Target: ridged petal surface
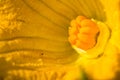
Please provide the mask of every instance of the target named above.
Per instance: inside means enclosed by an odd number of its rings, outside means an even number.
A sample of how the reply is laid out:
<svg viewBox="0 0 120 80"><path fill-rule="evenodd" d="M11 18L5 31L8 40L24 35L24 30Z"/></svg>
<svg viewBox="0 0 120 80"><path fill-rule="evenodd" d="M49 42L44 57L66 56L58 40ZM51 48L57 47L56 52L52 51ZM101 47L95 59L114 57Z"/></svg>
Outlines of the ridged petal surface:
<svg viewBox="0 0 120 80"><path fill-rule="evenodd" d="M23 79L28 80L29 78L33 80L69 80L80 79L81 77L81 73L79 65L80 63L74 63L80 58L78 53L75 52L72 48L68 41L68 28L70 25L70 21L80 15L85 16L89 18L93 18L99 21L103 21L109 24L111 19L107 18L110 16L105 16L112 11L103 10L103 9L107 9L105 5L108 4L103 2L105 1L95 0L43 0L0 0L0 66L1 64L0 71L0 75L1 79L12 80L18 79L23 80ZM86 66L88 61L86 59L85 66L86 70L87 70ZM82 65L85 65L82 63L85 59L82 60L81 58L82 62L81 60ZM50 76L48 76L48 75L50 71ZM108 51L107 48L106 51Z"/></svg>

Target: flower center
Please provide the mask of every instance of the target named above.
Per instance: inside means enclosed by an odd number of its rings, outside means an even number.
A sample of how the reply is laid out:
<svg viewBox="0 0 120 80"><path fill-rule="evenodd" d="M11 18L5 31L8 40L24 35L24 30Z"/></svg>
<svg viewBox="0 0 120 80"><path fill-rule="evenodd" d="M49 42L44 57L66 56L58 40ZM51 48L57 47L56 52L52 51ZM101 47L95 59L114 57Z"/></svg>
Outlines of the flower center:
<svg viewBox="0 0 120 80"><path fill-rule="evenodd" d="M90 49L95 46L96 42L97 34L99 33L99 29L96 23L97 22L95 22L92 20L85 18L87 17L82 16L78 16L76 19L71 21L71 26L69 28L69 42L70 42L72 46L74 46L83 50L87 50Z"/></svg>
<svg viewBox="0 0 120 80"><path fill-rule="evenodd" d="M111 33L109 27L109 26L104 23L103 22L92 19L89 19L83 16L78 16L76 19L71 21L71 24L69 28L69 37L68 39L73 48L82 56L86 56L87 58L91 58L93 59L98 57L104 53L105 49L106 46L110 38Z"/></svg>

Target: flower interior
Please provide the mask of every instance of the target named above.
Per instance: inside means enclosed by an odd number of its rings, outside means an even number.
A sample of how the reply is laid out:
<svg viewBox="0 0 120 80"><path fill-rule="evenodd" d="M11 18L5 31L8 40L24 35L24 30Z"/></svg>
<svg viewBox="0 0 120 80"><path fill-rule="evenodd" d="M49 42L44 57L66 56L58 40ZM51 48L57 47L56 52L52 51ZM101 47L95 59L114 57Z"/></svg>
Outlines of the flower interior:
<svg viewBox="0 0 120 80"><path fill-rule="evenodd" d="M71 45L75 50L78 53L82 54L87 55L87 57L91 58L95 58L99 56L104 53L105 46L107 45L107 41L108 41L110 35L110 31L107 25L104 23L100 21L98 21L94 19L90 19L86 17L82 16L78 16L77 18L71 21L69 29L69 35L68 39Z"/></svg>
<svg viewBox="0 0 120 80"><path fill-rule="evenodd" d="M78 16L76 19L71 21L71 26L69 28L69 42L70 42L72 46L74 46L83 50L87 50L90 49L95 46L97 39L96 39L98 35L99 31L99 29L97 25L94 21L87 18L83 16Z"/></svg>

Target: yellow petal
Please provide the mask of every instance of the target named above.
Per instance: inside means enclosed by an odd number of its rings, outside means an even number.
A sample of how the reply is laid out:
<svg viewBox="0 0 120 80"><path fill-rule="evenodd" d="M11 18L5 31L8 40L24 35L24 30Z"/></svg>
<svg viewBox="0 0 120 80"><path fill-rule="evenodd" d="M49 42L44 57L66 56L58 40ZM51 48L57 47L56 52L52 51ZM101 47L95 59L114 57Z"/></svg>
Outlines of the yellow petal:
<svg viewBox="0 0 120 80"><path fill-rule="evenodd" d="M119 44L120 38L119 39L120 31L120 4L119 6L120 0L116 0L114 1L110 0L110 1L105 0L104 2L103 0L103 4L106 4L107 2L107 5L105 5L105 9L107 17L107 21L106 22L109 26L112 32L111 39L111 43L115 45L120 49L120 42ZM112 7L112 8L109 7L113 6Z"/></svg>
<svg viewBox="0 0 120 80"><path fill-rule="evenodd" d="M10 76L11 77L18 76L25 78L30 76L29 75L25 76L24 75L24 71L23 69L21 73L21 70L14 71L13 69L19 69L24 68L26 73L30 74L35 71L29 72L29 69L35 70L37 68L39 72L39 68L41 69L40 71L44 68L43 72L46 68L52 69L51 72L54 71L53 66L59 66L56 71L60 69L61 71L66 70L64 71L69 72L70 71L64 80L69 79L69 76L73 77L71 79L74 79L76 71L76 69L80 70L77 63L77 69L76 67L75 69L73 64L71 69L66 69L70 67L68 65L65 70L64 68L65 65L73 63L78 59L78 54L73 50L68 41L68 27L70 23L71 19L72 19L79 15L83 15L89 18L94 18L98 20L104 21L105 19L105 15L103 10L102 12L102 5L99 1L93 0L51 0L53 1L47 0L4 0L0 0L0 21L2 21L0 24L0 61L2 66L0 69L0 71L4 74L0 74L4 77L8 76L8 80ZM55 73L52 78L56 77L56 73ZM79 75L79 71L77 71L77 76ZM43 79L47 79L43 76L42 80ZM69 70L72 69L73 67L73 70ZM32 75L34 75L37 73L35 72L36 73ZM43 75L42 73L40 76Z"/></svg>

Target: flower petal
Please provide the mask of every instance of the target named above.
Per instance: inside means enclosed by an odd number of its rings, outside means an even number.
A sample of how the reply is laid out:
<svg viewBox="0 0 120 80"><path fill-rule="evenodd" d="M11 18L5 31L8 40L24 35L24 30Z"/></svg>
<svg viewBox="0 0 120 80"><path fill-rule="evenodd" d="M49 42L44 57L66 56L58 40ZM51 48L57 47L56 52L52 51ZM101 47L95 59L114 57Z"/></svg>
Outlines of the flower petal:
<svg viewBox="0 0 120 80"><path fill-rule="evenodd" d="M73 4L73 0L67 1L68 0L61 1L63 0L58 1L54 0L51 2L50 2L47 0L35 0L37 1L31 0L32 1L25 0L21 0L23 1L16 1L13 3L9 2L4 3L5 7L6 5L9 7L4 9L1 11L6 10L6 12L9 8L13 11L8 11L8 13L4 14L3 13L1 14L3 19L1 20L6 21L7 18L8 25L3 24L5 23L1 24L7 27L2 27L1 40L2 40L1 44L1 53L19 50L33 49L36 50L44 50L47 52L51 51L49 52L57 53L53 55L55 55L61 52L61 55L67 56L69 52L69 55L72 55L73 53L71 46L69 45L68 38L68 30L69 23L71 19L78 15L84 15L88 17L94 17L93 15L99 16L104 13L103 12L99 13L100 11L100 9L93 10L97 7L96 2L97 1L90 0L92 1L83 0L79 1L75 0ZM9 14L11 14L10 17L3 17ZM15 23L11 25L9 25L9 23L13 23L13 21L17 23ZM6 26L11 26L13 27L14 25L14 28L8 27ZM97 17L96 17L96 18L100 19ZM3 30L7 29L6 30L6 31ZM17 13L16 11L17 9ZM18 24L19 22L19 26ZM72 50L72 54L71 52Z"/></svg>
<svg viewBox="0 0 120 80"><path fill-rule="evenodd" d="M120 49L120 42L119 44L120 38L119 39L120 31L120 0L113 0L115 1L109 0L110 1L104 0L103 3L104 4L108 3L107 4L106 6L105 4L105 9L107 17L106 23L108 24L110 29L111 29L112 32L110 42L111 40L111 43L115 45ZM110 8L111 6L112 4L112 8Z"/></svg>
<svg viewBox="0 0 120 80"><path fill-rule="evenodd" d="M83 15L89 18L94 18L100 20L105 20L105 15L103 10L102 12L102 5L99 1L93 0L52 0L51 2L48 0L5 0L0 6L0 20L2 20L0 29L1 29L0 36L0 60L2 67L0 70L4 71L3 72L2 76L3 75L7 73L7 70L14 69L24 68L25 69L34 69L38 67L41 68L41 66L45 68L44 66L50 66L54 64L56 66L62 65L63 68L63 64L67 64L74 63L75 60L78 59L78 55L72 48L69 44L68 39L68 27L72 19L79 15ZM36 67L37 61L41 64L37 66ZM98 8L96 4L100 5ZM9 64L9 69L8 67L6 68ZM62 66L58 67L61 68L61 67Z"/></svg>

